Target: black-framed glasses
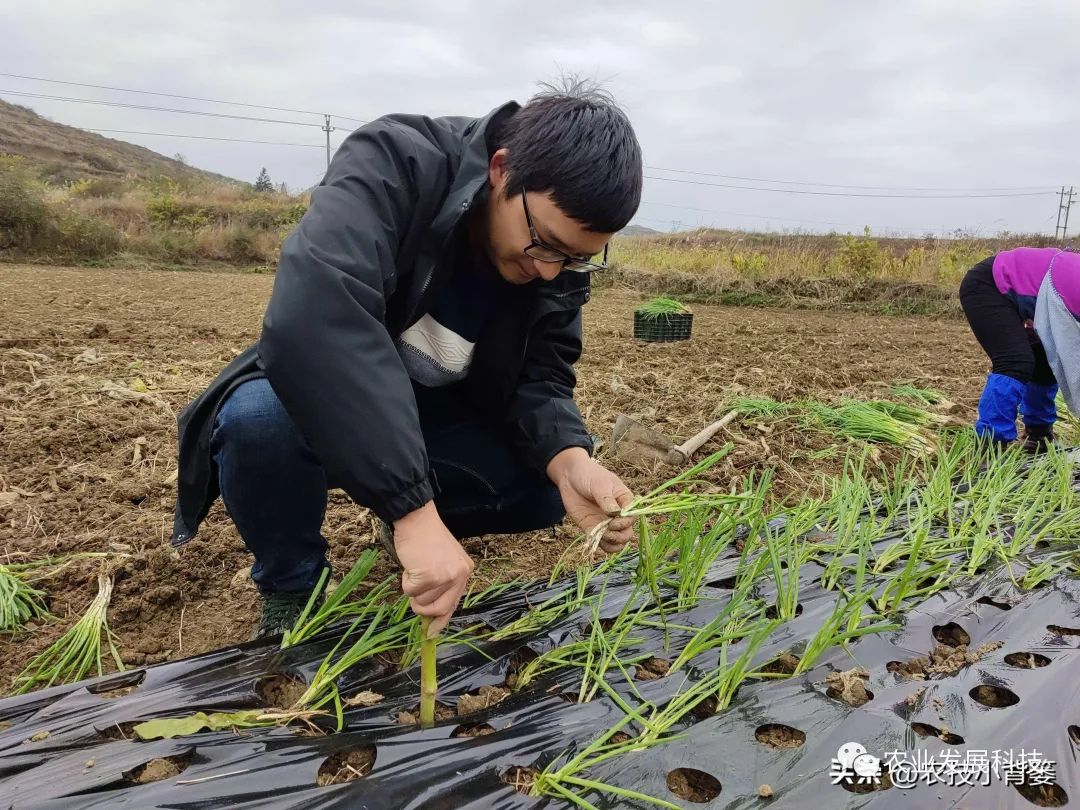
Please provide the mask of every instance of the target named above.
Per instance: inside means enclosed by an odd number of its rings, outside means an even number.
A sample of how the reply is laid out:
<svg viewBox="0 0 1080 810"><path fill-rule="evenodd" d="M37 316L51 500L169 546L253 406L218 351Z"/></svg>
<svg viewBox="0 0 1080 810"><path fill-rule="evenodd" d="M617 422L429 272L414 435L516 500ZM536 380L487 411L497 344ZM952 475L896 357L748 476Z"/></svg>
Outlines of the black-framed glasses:
<svg viewBox="0 0 1080 810"><path fill-rule="evenodd" d="M571 255L540 240L532 220L527 203L525 191L521 193L524 211L530 234L531 242L524 250L527 255L539 261L552 263L557 262L562 262L562 269L574 272L590 272L608 269L608 244L604 248L600 262L592 262L593 256L584 257Z"/></svg>

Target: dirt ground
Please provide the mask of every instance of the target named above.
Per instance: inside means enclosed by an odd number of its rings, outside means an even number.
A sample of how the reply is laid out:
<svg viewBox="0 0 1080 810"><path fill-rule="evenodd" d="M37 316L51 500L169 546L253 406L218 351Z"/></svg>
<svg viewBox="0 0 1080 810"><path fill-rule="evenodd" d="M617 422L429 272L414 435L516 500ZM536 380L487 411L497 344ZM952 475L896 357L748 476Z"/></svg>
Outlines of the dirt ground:
<svg viewBox="0 0 1080 810"><path fill-rule="evenodd" d="M248 639L257 617L257 596L247 576L250 558L219 502L195 539L176 551L168 545L175 491L175 416L233 357L255 339L273 280L272 276L106 270L0 265L0 560L16 562L79 551L116 551L107 564L117 580L109 615L126 664L140 665L194 654ZM896 380L911 380L946 392L969 417L986 372L986 361L963 322L925 318L696 306L692 341L674 344L643 344L632 341L632 310L642 296L631 290L599 290L585 309L585 354L579 365L579 403L591 430L609 440L616 413L626 412L683 440L721 413L725 398L738 391L786 398L881 394ZM735 441L735 450L712 474L723 485L764 464L775 467L780 496L812 489L819 473L836 472L840 461L819 434L805 434L796 427L767 433L746 420L735 423L723 438ZM74 563L42 583L60 620L0 641L0 694L30 659L60 634L93 598L100 560ZM576 534L567 524L555 532L467 540L480 584L521 574L544 575ZM372 541L371 515L335 491L324 527L335 569L343 572ZM601 447L600 456L638 492L663 480L664 473L624 467Z"/></svg>

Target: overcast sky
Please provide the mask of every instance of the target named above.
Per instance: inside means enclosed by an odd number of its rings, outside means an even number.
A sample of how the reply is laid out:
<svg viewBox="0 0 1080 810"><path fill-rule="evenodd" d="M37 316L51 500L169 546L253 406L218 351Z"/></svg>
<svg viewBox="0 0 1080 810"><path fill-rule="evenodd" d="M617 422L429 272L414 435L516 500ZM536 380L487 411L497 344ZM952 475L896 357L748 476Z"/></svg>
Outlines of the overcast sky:
<svg viewBox="0 0 1080 810"><path fill-rule="evenodd" d="M480 115L509 98L526 101L539 80L569 69L605 79L636 125L652 178L671 177L693 183L648 179L638 223L660 229L708 224L741 228L858 230L868 224L877 232L939 232L960 228L985 234L1003 230L1053 232L1060 185L1080 182L1080 4L1074 0L986 0L723 2L471 2L328 0L229 0L146 3L141 0L52 0L46 3L0 3L0 27L5 33L0 72L319 111L366 120L388 112ZM57 121L82 127L320 144L324 136L317 127L232 120L19 97L4 90L214 111L320 123L318 116L255 110L0 77L0 98L26 105ZM195 166L251 181L264 165L274 180L304 189L321 179L326 155L318 148L193 140L155 135L113 135L170 155L180 152ZM956 192L864 190L876 194L985 193L986 188L1044 192L1033 196L933 200L795 194L724 188L705 183L853 193L859 189L736 181L712 175L852 186L961 189ZM351 128L357 124L335 117L335 125ZM1070 232L1080 229L1078 206Z"/></svg>

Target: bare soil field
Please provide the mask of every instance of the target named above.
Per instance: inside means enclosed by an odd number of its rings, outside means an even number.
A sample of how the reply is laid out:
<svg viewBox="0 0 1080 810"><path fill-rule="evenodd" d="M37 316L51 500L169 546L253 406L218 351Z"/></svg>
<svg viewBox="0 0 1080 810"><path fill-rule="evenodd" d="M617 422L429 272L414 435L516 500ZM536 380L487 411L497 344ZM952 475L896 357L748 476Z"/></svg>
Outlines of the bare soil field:
<svg viewBox="0 0 1080 810"><path fill-rule="evenodd" d="M80 560L42 582L58 620L0 640L0 694L31 658L58 636L95 596L97 570L106 564L116 581L109 617L126 664L141 665L186 656L247 640L257 618L257 595L246 573L251 560L219 502L196 539L176 551L169 544L175 489L175 416L229 360L256 338L273 276L0 265L0 560L17 562L80 551L115 551L109 561ZM585 309L585 355L579 365L579 402L590 429L607 441L617 413L626 412L682 440L722 413L725 399L738 391L782 398L880 395L899 379L942 390L960 406L959 417L970 418L986 371L985 359L963 321L830 312L695 306L694 339L684 344L645 344L632 341L632 310L642 297L632 290L603 289ZM763 465L774 467L779 495L798 494L816 488L821 474L836 473L843 458L820 433L805 433L796 425L778 431L741 419L721 439L734 441L734 451L710 473L723 485ZM566 524L553 532L472 539L465 546L478 561L477 582L546 574L576 533ZM336 571L344 571L373 540L371 515L334 491L324 527ZM625 468L601 447L600 456L637 491L661 482L670 471Z"/></svg>

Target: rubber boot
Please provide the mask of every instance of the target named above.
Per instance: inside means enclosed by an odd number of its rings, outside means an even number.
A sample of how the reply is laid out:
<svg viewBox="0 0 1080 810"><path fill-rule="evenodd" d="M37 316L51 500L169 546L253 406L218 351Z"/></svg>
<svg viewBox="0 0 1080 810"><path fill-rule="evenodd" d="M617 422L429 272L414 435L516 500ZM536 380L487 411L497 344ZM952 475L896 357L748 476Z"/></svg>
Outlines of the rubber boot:
<svg viewBox="0 0 1080 810"><path fill-rule="evenodd" d="M1023 443L1023 451L1032 454L1044 453L1054 440L1053 427L1056 421L1057 415L1055 400L1058 389L1056 384L1045 385L1032 382L1025 386L1020 408L1025 428Z"/></svg>

